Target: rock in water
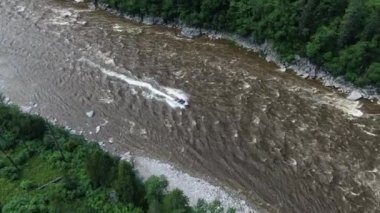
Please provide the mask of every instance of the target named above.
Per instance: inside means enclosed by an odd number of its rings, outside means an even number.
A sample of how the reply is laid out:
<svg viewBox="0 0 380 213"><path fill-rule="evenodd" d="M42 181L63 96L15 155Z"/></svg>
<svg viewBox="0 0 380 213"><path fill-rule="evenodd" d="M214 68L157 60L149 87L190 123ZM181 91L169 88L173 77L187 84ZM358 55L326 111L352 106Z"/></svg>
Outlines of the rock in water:
<svg viewBox="0 0 380 213"><path fill-rule="evenodd" d="M310 77L311 76L307 73L304 73L300 76L304 79L306 79Z"/></svg>
<svg viewBox="0 0 380 213"><path fill-rule="evenodd" d="M188 38L193 39L193 38L201 36L201 30L197 28L184 27L183 29L182 27L181 35Z"/></svg>
<svg viewBox="0 0 380 213"><path fill-rule="evenodd" d="M10 98L9 97L5 97L4 99L4 103L7 104L10 102Z"/></svg>
<svg viewBox="0 0 380 213"><path fill-rule="evenodd" d="M354 91L353 90L347 98L348 100L352 100L355 101L361 99L363 97L361 93L359 91L355 90Z"/></svg>
<svg viewBox="0 0 380 213"><path fill-rule="evenodd" d="M30 106L21 106L21 111L25 113L31 113L32 107Z"/></svg>
<svg viewBox="0 0 380 213"><path fill-rule="evenodd" d="M96 131L94 132L99 133L101 128L102 127L98 126L96 127Z"/></svg>
<svg viewBox="0 0 380 213"><path fill-rule="evenodd" d="M94 117L95 113L94 111L88 111L90 112L86 112L87 117L91 118Z"/></svg>

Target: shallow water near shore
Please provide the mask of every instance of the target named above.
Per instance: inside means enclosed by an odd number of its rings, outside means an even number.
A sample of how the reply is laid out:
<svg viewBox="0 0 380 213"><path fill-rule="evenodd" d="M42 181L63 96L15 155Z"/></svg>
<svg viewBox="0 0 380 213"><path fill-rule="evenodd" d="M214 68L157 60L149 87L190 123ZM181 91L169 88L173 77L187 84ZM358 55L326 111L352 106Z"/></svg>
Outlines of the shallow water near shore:
<svg viewBox="0 0 380 213"><path fill-rule="evenodd" d="M317 82L303 79L293 74L278 72L279 67L254 54L223 40L212 41L205 38L191 40L181 37L177 30L130 22L104 11L95 11L85 4L76 4L70 1L47 0L23 1L2 0L0 4L0 85L4 94L27 111L40 114L48 119L57 119L59 124L71 127L91 139L102 141L107 150L120 155L127 151L173 163L179 168L194 175L234 189L252 205L273 212L376 212L380 202L380 109L378 104L368 101L350 101L342 94ZM183 109L173 100L178 97L187 99L192 106L188 109ZM96 113L93 118L87 117L85 113L92 110Z"/></svg>

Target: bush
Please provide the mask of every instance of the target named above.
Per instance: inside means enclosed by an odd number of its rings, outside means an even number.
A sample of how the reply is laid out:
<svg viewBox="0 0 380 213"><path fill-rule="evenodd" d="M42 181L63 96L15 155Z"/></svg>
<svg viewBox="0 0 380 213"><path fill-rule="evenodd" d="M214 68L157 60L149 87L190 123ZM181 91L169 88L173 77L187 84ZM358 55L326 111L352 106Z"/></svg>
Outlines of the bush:
<svg viewBox="0 0 380 213"><path fill-rule="evenodd" d="M146 199L149 203L152 201L157 200L161 202L167 190L168 182L165 177L161 176L162 177L155 176L151 176L153 177L148 178L145 184Z"/></svg>
<svg viewBox="0 0 380 213"><path fill-rule="evenodd" d="M105 186L109 186L115 176L115 167L117 160L112 157L107 153L101 150L96 150L89 155L86 162L86 166L87 174L91 181L94 187Z"/></svg>
<svg viewBox="0 0 380 213"><path fill-rule="evenodd" d="M78 178L71 176L65 176L62 181L63 185L63 188L69 192L72 196L71 195L71 199L77 198L84 197L86 192L88 189L85 184L80 182Z"/></svg>
<svg viewBox="0 0 380 213"><path fill-rule="evenodd" d="M2 160L0 158L0 169L4 168L4 166L5 168L7 164Z"/></svg>
<svg viewBox="0 0 380 213"><path fill-rule="evenodd" d="M215 201L211 203L208 203L202 199L200 199L194 209L194 213L224 213L224 212L229 213L233 213L237 212L233 209L229 208L226 212L219 201Z"/></svg>
<svg viewBox="0 0 380 213"><path fill-rule="evenodd" d="M162 207L160 203L157 199L152 199L154 200L149 201L148 209L147 213L159 213L163 212L162 209Z"/></svg>
<svg viewBox="0 0 380 213"><path fill-rule="evenodd" d="M30 159L31 155L31 153L27 150L23 150L14 158L16 159L14 159L17 164L20 165L24 164L25 163Z"/></svg>
<svg viewBox="0 0 380 213"><path fill-rule="evenodd" d="M13 106L9 106L2 104L0 106L0 129L4 132L16 132L16 131L18 128L18 126L15 126L11 125L11 122L16 118L18 113L20 113L17 107Z"/></svg>
<svg viewBox="0 0 380 213"><path fill-rule="evenodd" d="M12 180L18 180L20 178L20 174L19 170L14 167L13 167L7 166L9 167L5 167L0 170L0 177L2 177Z"/></svg>
<svg viewBox="0 0 380 213"><path fill-rule="evenodd" d="M25 140L42 139L46 130L46 123L44 119L35 115L30 115L32 116L23 116L23 119L18 120L20 128L19 133L19 138L21 138Z"/></svg>
<svg viewBox="0 0 380 213"><path fill-rule="evenodd" d="M13 134L10 132L2 132L2 134L0 140L0 144L2 149L7 150L11 149L12 148L18 144L14 138L15 138L14 134Z"/></svg>
<svg viewBox="0 0 380 213"><path fill-rule="evenodd" d="M172 191L167 195L166 195L163 201L163 208L164 212L174 212L189 213L191 209L188 203L188 198L184 195L182 191L178 189L176 189Z"/></svg>
<svg viewBox="0 0 380 213"><path fill-rule="evenodd" d="M366 75L367 73L368 79L368 80L372 82L373 83L375 83L380 84L380 63L373 63L368 69ZM379 87L380 89L380 86Z"/></svg>
<svg viewBox="0 0 380 213"><path fill-rule="evenodd" d="M35 188L36 186L33 182L26 180L25 181L21 181L20 186L22 189L29 191Z"/></svg>
<svg viewBox="0 0 380 213"><path fill-rule="evenodd" d="M50 135L47 134L42 140L41 143L42 146L41 149L46 150L53 150L55 146L55 144L53 140Z"/></svg>
<svg viewBox="0 0 380 213"><path fill-rule="evenodd" d="M35 197L31 199L23 198L17 198L12 200L6 204L4 206L2 209L4 213L23 212L32 212L45 213L49 212L49 209L47 204L46 201L38 197Z"/></svg>
<svg viewBox="0 0 380 213"><path fill-rule="evenodd" d="M20 112L19 108L15 106L9 106L2 104L0 107L0 129L5 132L15 137L10 139L12 142L16 142L11 139L19 139L26 140L41 139L45 133L46 127L46 123L44 119L35 115L31 115L25 114Z"/></svg>
<svg viewBox="0 0 380 213"><path fill-rule="evenodd" d="M69 152L73 152L80 144L80 142L74 139L70 138L68 142L64 144L64 149Z"/></svg>
<svg viewBox="0 0 380 213"><path fill-rule="evenodd" d="M56 164L58 162L62 161L62 157L61 157L60 153L52 151L51 154L50 153L47 157L47 160L52 164Z"/></svg>
<svg viewBox="0 0 380 213"><path fill-rule="evenodd" d="M127 203L134 203L135 193L136 193L135 180L135 173L134 173L132 165L127 162L123 161L119 161L118 171L118 175L116 181L116 186L115 188L119 198L122 202Z"/></svg>

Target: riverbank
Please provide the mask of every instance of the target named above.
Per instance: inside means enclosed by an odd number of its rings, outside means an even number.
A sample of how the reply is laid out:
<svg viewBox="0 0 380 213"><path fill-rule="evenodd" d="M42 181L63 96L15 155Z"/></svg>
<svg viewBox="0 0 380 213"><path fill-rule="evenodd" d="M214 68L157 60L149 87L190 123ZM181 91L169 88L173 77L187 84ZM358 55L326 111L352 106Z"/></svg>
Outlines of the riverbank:
<svg viewBox="0 0 380 213"><path fill-rule="evenodd" d="M45 124L43 119L37 116L24 114L14 106L10 105L10 98L4 98L0 105L1 116L0 120L2 129L1 137L0 180L3 186L1 191L0 202L3 212L16 211L22 208L39 210L60 208L64 209L74 205L78 209L91 208L95 211L111 211L124 209L122 193L118 178L113 181L103 178L110 178L120 177L122 161L119 166L113 164L119 162L118 158L113 159L97 147L94 142L87 142L81 135L73 135L63 129ZM198 206L189 212L202 212L199 207L199 199L202 199L209 203L219 200L222 204L203 205L212 212L223 207L228 206L236 208L236 212L255 212L242 201L238 202L223 190L204 181L179 172L169 165L143 157L133 157L128 153L120 158L136 166L137 173L130 176L144 179L146 189L153 176L168 176L168 192L165 185L161 190L165 194L171 194L171 190L181 189L188 198L191 206ZM130 189L139 186L126 182L122 183L128 185L125 196L137 196L138 188ZM111 203L114 207L107 204L107 192L113 194ZM112 163L107 165L108 169L102 167L102 157ZM14 132L19 128L16 123L22 125L23 132ZM96 166L96 176L92 177L92 166ZM145 204L134 203L136 207L144 208ZM130 181L126 172L122 178ZM118 167L119 171L112 175L116 171L109 169ZM92 160L97 160L97 164L91 164ZM187 208L186 201L181 208ZM97 153L96 159L90 157ZM98 179L100 185L94 184ZM84 200L83 194L88 194ZM55 200L58 195L61 200ZM15 138L19 138L20 141L16 142ZM96 197L97 203L92 202ZM132 212L139 212L137 208ZM110 181L109 184L101 181ZM33 202L39 206L33 206ZM50 203L43 203L50 200ZM149 190L144 192L149 194Z"/></svg>
<svg viewBox="0 0 380 213"><path fill-rule="evenodd" d="M262 55L269 62L275 63L279 67L277 71L284 72L294 72L303 79L311 79L319 81L325 86L334 88L347 95L347 99L352 100L367 99L371 101L377 101L377 104L380 104L380 95L377 88L373 86L357 87L352 83L345 80L343 76L334 77L326 68L319 67L311 62L307 59L296 55L291 63L284 61L274 49L273 45L268 40L261 44L255 43L253 38L248 39L231 33L223 32L218 32L211 30L191 27L179 21L166 23L161 17L141 16L136 16L125 14L110 8L109 5L99 3L98 8L102 9L132 21L143 23L149 25L160 25L181 30L181 35L187 38L192 39L202 36L206 36L210 39L223 39L231 41L237 45L246 49ZM76 1L78 3L82 3L83 1L80 2Z"/></svg>
<svg viewBox="0 0 380 213"><path fill-rule="evenodd" d="M181 172L171 165L160 161L141 156L132 155L130 152L127 152L120 156L121 160L131 163L134 167L139 177L145 181L154 176L161 176L168 180L168 190L180 189L189 200L189 204L192 206L197 206L200 199L212 204L215 200L221 203L219 205L225 209L232 208L241 213L253 213L257 211L252 208L244 201L239 199L237 193L231 190L227 191L204 180L197 178L185 173ZM81 133L67 126L66 125L65 130L54 127L52 127L56 133L55 138L59 138L60 142L63 136L70 138L69 141L74 138L84 144L83 147L91 147L91 150L95 148L89 146L88 142L83 139ZM47 176L42 180L34 180L37 179L30 175L38 172L27 168L29 176L22 178L20 183L27 182L33 180L37 181L38 183L56 178L58 178L48 174L57 173L57 168L44 168L48 165L42 164L38 166L33 164L32 166L38 168L43 168ZM0 105L0 108L7 110L15 109L10 98L5 97ZM30 107L23 107L21 108L24 113L29 113L33 107L38 107L34 104ZM5 188L8 190L13 190L17 192L23 189L12 189L13 183L7 183ZM108 151L105 147L103 142L89 142L97 144L106 151ZM89 111L86 116L91 117L95 114L92 110L91 115ZM58 173L63 177L65 173L60 170ZM7 193L10 197L7 202L14 196L8 192ZM32 185L37 187L38 184L33 182ZM0 161L0 165L3 165L4 161ZM40 156L36 159L40 159L45 158ZM54 120L50 122L56 123L58 121ZM3 198L1 203L5 204ZM2 171L3 168L0 168L0 174ZM17 153L21 152L18 148ZM54 169L54 172L49 171ZM24 116L29 117L26 114ZM0 180L4 182L6 180Z"/></svg>

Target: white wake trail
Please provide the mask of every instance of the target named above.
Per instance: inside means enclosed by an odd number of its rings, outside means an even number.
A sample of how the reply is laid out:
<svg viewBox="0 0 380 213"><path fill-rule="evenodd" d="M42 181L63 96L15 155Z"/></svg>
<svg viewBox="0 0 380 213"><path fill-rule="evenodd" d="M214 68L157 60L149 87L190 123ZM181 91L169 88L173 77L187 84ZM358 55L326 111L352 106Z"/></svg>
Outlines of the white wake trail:
<svg viewBox="0 0 380 213"><path fill-rule="evenodd" d="M79 61L84 62L85 62L91 66L97 68L104 74L108 76L116 78L125 82L129 84L130 85L138 87L147 89L148 90L155 95L164 98L167 103L172 107L176 108L177 107L181 108L185 108L185 106L181 104L179 104L176 100L176 98L180 98L186 100L186 102L188 98L185 94L185 93L179 90L171 88L165 87L162 88L166 91L164 92L154 87L150 84L146 82L137 80L135 80L124 75L108 69L106 69L98 64L95 63L90 60L84 58L80 58Z"/></svg>

